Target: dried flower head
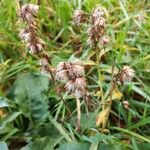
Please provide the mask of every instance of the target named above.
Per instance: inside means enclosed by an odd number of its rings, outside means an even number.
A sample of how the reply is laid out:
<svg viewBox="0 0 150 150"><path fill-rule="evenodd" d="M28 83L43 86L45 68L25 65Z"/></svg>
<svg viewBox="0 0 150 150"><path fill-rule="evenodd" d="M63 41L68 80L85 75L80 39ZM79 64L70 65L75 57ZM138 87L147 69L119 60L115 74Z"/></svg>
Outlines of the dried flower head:
<svg viewBox="0 0 150 150"><path fill-rule="evenodd" d="M87 94L86 87L86 81L84 77L84 67L83 63L79 60L77 60L73 62L62 62L58 64L56 70L55 74L55 78L60 81L65 81L66 83L65 88L68 93L71 93L75 95L76 97L81 98L81 97L84 98L86 97L86 92Z"/></svg>
<svg viewBox="0 0 150 150"><path fill-rule="evenodd" d="M23 21L27 23L27 27L26 28L21 30L20 35L19 33L20 38L26 42L26 46L29 51L30 54L35 54L40 52L44 49L44 45L45 45L44 41L38 37L38 33L37 32L35 18L37 15L39 7L38 5L28 4L24 5L23 5L20 10L20 17L21 17Z"/></svg>
<svg viewBox="0 0 150 150"><path fill-rule="evenodd" d="M26 42L30 41L31 35L29 30L27 29L22 29L19 34L19 37Z"/></svg>
<svg viewBox="0 0 150 150"><path fill-rule="evenodd" d="M70 79L75 79L75 78L83 76L85 72L84 71L84 67L81 65L77 65L79 64L72 63L72 66L68 71Z"/></svg>
<svg viewBox="0 0 150 150"><path fill-rule="evenodd" d="M84 68L82 63L80 62L82 61L76 61L74 62L62 62L57 65L56 72L56 79L59 80L75 79L76 78L84 75Z"/></svg>
<svg viewBox="0 0 150 150"><path fill-rule="evenodd" d="M104 46L105 45L107 45L110 41L110 37L106 36L102 36L104 37L100 38L100 44Z"/></svg>
<svg viewBox="0 0 150 150"><path fill-rule="evenodd" d="M98 5L99 6L95 6L97 7L93 10L92 15L92 19L93 25L95 23L97 19L104 16L104 12L103 8Z"/></svg>
<svg viewBox="0 0 150 150"><path fill-rule="evenodd" d="M91 25L88 29L88 38L87 42L91 47L97 44L97 43L102 41L103 43L104 39L100 39L104 36L105 32L106 20L104 17L104 12L102 7L98 6L93 10L93 12L91 17L92 23L91 21Z"/></svg>
<svg viewBox="0 0 150 150"><path fill-rule="evenodd" d="M74 91L75 89L75 85L74 80L70 80L66 83L65 87L66 91L70 93Z"/></svg>
<svg viewBox="0 0 150 150"><path fill-rule="evenodd" d="M100 17L96 19L94 23L94 27L95 26L103 27L104 28L106 24L106 21L104 17Z"/></svg>
<svg viewBox="0 0 150 150"><path fill-rule="evenodd" d="M123 66L123 68L119 71L118 76L118 80L122 83L131 81L135 75L135 71L130 67L128 66Z"/></svg>
<svg viewBox="0 0 150 150"><path fill-rule="evenodd" d="M84 91L86 88L86 82L85 78L81 77L80 78L76 78L75 81L75 87L76 89Z"/></svg>
<svg viewBox="0 0 150 150"><path fill-rule="evenodd" d="M42 57L39 61L39 65L42 66L48 66L49 64L47 59L43 57L43 59Z"/></svg>
<svg viewBox="0 0 150 150"><path fill-rule="evenodd" d="M91 46L91 47L95 45L97 41L97 39L99 35L98 33L97 35L94 27L89 27L87 31L88 35L88 37L87 44Z"/></svg>
<svg viewBox="0 0 150 150"><path fill-rule="evenodd" d="M81 98L85 98L87 93L86 86L86 82L84 77L80 77L82 78L77 78L74 80L70 80L66 83L65 87L66 91L75 95L76 97Z"/></svg>
<svg viewBox="0 0 150 150"><path fill-rule="evenodd" d="M39 38L38 40L36 36L34 39L36 39L34 41L32 40L27 43L27 49L29 49L29 53L31 54L35 54L41 52L44 48L45 43L44 42L43 40Z"/></svg>
<svg viewBox="0 0 150 150"><path fill-rule="evenodd" d="M84 98L85 99L87 95L87 91L85 89L84 91L82 90L76 89L74 93L75 96L79 98Z"/></svg>
<svg viewBox="0 0 150 150"><path fill-rule="evenodd" d="M30 4L25 4L27 5L23 5L20 10L20 16L23 20L24 21L32 23L34 22L34 17L36 17L39 9L39 6L38 5Z"/></svg>
<svg viewBox="0 0 150 150"><path fill-rule="evenodd" d="M84 11L80 10L75 10L74 13L74 18L73 19L75 24L80 25L80 24L85 22L87 18L86 19L86 15Z"/></svg>
<svg viewBox="0 0 150 150"><path fill-rule="evenodd" d="M89 46L90 44L91 48L93 46L101 40L99 39L103 36L104 32L104 28L103 30L100 26L101 29L100 30L98 26L92 26L90 27L89 27L87 31L88 35L88 39L87 42Z"/></svg>

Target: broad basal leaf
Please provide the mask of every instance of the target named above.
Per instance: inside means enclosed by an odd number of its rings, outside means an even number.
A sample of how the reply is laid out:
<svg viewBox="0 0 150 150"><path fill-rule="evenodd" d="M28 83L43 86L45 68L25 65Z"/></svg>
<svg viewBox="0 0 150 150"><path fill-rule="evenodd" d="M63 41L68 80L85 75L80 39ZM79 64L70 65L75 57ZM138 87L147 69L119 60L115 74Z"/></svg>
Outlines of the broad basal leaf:
<svg viewBox="0 0 150 150"><path fill-rule="evenodd" d="M48 106L44 93L44 92L48 90L48 87L49 83L48 78L39 75L31 74L26 74L18 77L15 83L15 88L14 93L16 102L19 106L19 107L25 116L34 121L32 122L36 124L38 123L41 123L45 118L48 112L47 113Z"/></svg>

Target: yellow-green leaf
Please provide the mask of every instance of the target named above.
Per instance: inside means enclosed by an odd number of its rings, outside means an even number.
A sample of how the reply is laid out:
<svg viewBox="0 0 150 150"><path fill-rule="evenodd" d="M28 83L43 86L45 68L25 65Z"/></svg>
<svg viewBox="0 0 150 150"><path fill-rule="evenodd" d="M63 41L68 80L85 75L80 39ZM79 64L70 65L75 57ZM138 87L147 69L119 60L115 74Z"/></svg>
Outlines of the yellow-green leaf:
<svg viewBox="0 0 150 150"><path fill-rule="evenodd" d="M106 122L107 116L107 115L109 112L110 108L108 106L107 108L100 112L96 119L96 126L99 126L101 123Z"/></svg>

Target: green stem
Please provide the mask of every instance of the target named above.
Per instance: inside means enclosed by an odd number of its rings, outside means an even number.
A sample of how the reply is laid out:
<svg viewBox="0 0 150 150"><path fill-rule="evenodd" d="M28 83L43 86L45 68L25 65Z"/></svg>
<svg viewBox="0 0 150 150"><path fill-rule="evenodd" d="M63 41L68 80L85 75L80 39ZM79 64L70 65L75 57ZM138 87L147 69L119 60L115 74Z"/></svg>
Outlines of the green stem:
<svg viewBox="0 0 150 150"><path fill-rule="evenodd" d="M100 88L101 96L101 100L103 100L103 91L101 79L100 66L100 60L99 55L100 57L100 51L98 47L96 46L95 50L96 52L96 62L98 77L98 83ZM102 101L102 103L103 103L103 102ZM103 107L103 106L102 105L102 107Z"/></svg>

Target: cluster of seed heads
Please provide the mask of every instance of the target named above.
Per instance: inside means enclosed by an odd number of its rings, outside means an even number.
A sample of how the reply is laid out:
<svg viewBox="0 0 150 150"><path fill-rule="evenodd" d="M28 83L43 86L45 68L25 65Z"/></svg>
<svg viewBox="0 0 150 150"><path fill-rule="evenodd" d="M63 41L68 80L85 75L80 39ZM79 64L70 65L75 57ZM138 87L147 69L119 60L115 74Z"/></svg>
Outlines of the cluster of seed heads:
<svg viewBox="0 0 150 150"><path fill-rule="evenodd" d="M105 35L106 29L106 21L105 17L104 8L98 5L98 6L95 7L91 14L88 14L82 10L75 10L74 12L74 16L73 20L76 25L79 25L83 23L87 22L88 18L89 15L90 17L90 22L89 20L90 27L88 29L88 38L87 42L92 48L92 46L96 46L99 43L103 46L107 44L110 40L110 38L109 37ZM133 69L128 66L124 66L119 72L117 76L117 80L121 82L122 83L129 81L131 81L134 76L135 76L134 71Z"/></svg>
<svg viewBox="0 0 150 150"><path fill-rule="evenodd" d="M86 88L86 81L84 75L85 74L84 67L83 63L79 60L77 60L73 62L60 62L57 66L53 75L56 80L65 82L65 88L68 93L73 93L76 97L81 98L87 99L88 96ZM36 18L38 13L39 7L38 5L28 4L21 6L20 12L20 16L22 20L22 21L26 23L26 28L21 30L20 34L19 35L26 44L26 45L28 49L31 54L37 54L43 50L45 45L42 39L39 38L38 35L35 18ZM96 44L100 42L102 46L103 45L107 44L109 41L109 39L105 34L106 21L104 17L104 11L102 7L98 6L93 10L93 11L91 15L90 16L90 26L88 30L88 44L91 46L96 46ZM117 76L117 80L123 83L127 81L131 81L134 76L134 70L128 66L124 66L119 72ZM49 59L48 55L44 54L42 54L40 58L40 62L39 63L41 67L41 72L45 74L51 74L51 71L49 67ZM76 10L74 13L74 22L78 25L87 21L88 14L81 10Z"/></svg>
<svg viewBox="0 0 150 150"><path fill-rule="evenodd" d="M43 52L44 46L45 44L43 40L39 38L37 28L36 20L35 20L38 14L39 7L38 5L30 4L26 4L22 6L21 5L20 12L20 17L22 20L26 25L25 29L22 29L19 34L20 38L26 43L26 46L29 51L30 54L38 54L40 60L39 62L40 67L41 65L41 70L42 74L50 74L49 62L49 58L47 54Z"/></svg>
<svg viewBox="0 0 150 150"><path fill-rule="evenodd" d="M135 76L135 72L131 67L127 66L123 66L122 69L121 68L117 76L117 80L121 83L123 84L124 82L128 82L132 81L133 77Z"/></svg>
<svg viewBox="0 0 150 150"><path fill-rule="evenodd" d="M90 16L90 23L89 21L90 27L88 29L88 38L87 42L92 48L92 46L96 46L97 43L99 43L103 46L107 44L109 41L110 40L108 36L105 35L106 21L105 16L104 18L105 13L104 12L103 7L101 7L98 5L93 11L91 15ZM73 19L75 23L75 24L79 25L86 22L88 20L88 16L84 11L80 10L76 10L74 13L74 19Z"/></svg>
<svg viewBox="0 0 150 150"><path fill-rule="evenodd" d="M26 46L29 51L30 54L35 54L42 51L44 47L44 43L45 44L43 40L38 37L38 34L36 24L35 18L36 18L38 13L39 7L38 5L28 4L24 5L23 5L20 10L20 16L23 22L25 22L27 24L25 28L26 29L22 29L19 35L22 40L26 43Z"/></svg>
<svg viewBox="0 0 150 150"><path fill-rule="evenodd" d="M80 98L85 98L87 96L86 85L86 81L84 77L85 72L84 70L84 66L80 60L77 60L73 62L60 62L57 66L55 74L56 72L56 79L60 81L62 81L66 83L65 88L67 92L72 93L77 97Z"/></svg>
<svg viewBox="0 0 150 150"><path fill-rule="evenodd" d="M67 92L72 93L77 97L79 98L83 98L86 96L87 96L86 86L86 82L84 76L84 67L81 61L78 60L74 62L62 62L58 64L57 68L53 72L49 67L49 58L47 54L41 53L40 54L40 59L39 64L41 67L41 72L44 74L52 74L50 75L54 77L54 81L55 79L59 81L65 81L66 83L65 88ZM28 26L24 29L22 29L19 35L26 43L30 53L33 54L37 54L42 51L44 47L44 43L38 36L35 19L38 13L39 7L38 5L28 4L24 5L23 5L20 10L20 16L24 23L25 22L27 25ZM84 19L81 16L80 20Z"/></svg>

